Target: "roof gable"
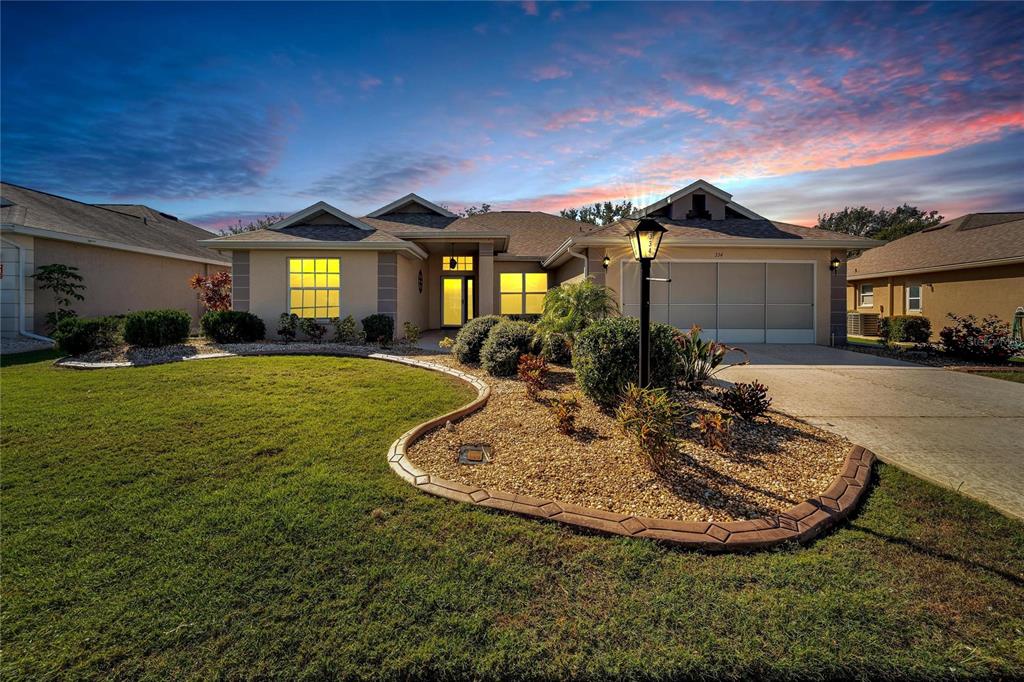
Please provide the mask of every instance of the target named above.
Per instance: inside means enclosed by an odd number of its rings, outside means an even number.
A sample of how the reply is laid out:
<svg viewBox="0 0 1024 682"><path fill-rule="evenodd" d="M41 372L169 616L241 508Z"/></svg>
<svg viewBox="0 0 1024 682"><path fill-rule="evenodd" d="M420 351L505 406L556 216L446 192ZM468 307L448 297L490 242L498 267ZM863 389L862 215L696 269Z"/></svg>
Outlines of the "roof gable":
<svg viewBox="0 0 1024 682"><path fill-rule="evenodd" d="M457 216L443 207L427 200L414 193L410 193L370 213L365 217L376 218L392 213L398 213L402 212L411 213L429 213L448 218L454 218ZM420 206L425 211L412 211L404 210L411 206Z"/></svg>
<svg viewBox="0 0 1024 682"><path fill-rule="evenodd" d="M267 229L278 230L296 225L306 224L321 215L329 215L345 224L364 230L373 232L374 228L361 220L350 215L323 201L320 201L291 215L272 225Z"/></svg>
<svg viewBox="0 0 1024 682"><path fill-rule="evenodd" d="M732 195L702 179L698 179L689 185L645 207L638 212L644 216L667 207L690 194L700 191L716 197L725 203L726 207L749 219L757 220L764 219L760 215L737 203L732 201Z"/></svg>

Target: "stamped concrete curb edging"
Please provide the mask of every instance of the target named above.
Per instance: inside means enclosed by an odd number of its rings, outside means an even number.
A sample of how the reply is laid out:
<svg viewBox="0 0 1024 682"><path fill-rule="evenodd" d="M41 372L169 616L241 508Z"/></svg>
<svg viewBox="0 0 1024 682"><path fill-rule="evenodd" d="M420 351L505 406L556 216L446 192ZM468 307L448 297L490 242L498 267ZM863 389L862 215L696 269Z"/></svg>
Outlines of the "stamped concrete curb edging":
<svg viewBox="0 0 1024 682"><path fill-rule="evenodd" d="M853 446L840 473L825 492L776 515L751 520L724 522L695 522L634 516L584 507L564 502L508 493L449 481L420 470L407 458L407 448L428 431L471 414L485 406L490 396L491 388L479 378L446 366L401 356L370 352L347 352L304 350L282 348L234 353L221 353L192 356L194 360L237 356L318 355L377 359L437 371L465 381L477 390L477 397L465 406L417 425L400 436L390 447L387 454L389 466L395 473L421 491L452 500L558 522L605 533L665 541L688 548L717 552L757 550L788 542L806 543L846 518L858 504L867 490L876 455L860 446ZM130 363L90 363L61 359L55 365L76 369L97 369L134 366Z"/></svg>

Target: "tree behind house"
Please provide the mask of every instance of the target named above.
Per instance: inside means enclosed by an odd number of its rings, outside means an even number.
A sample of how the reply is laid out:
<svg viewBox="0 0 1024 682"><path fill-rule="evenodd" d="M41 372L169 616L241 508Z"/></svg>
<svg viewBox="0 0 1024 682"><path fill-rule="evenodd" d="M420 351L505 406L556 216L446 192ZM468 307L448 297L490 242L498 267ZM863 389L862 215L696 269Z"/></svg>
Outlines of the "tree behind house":
<svg viewBox="0 0 1024 682"><path fill-rule="evenodd" d="M837 212L819 214L816 228L887 241L891 241L939 224L945 219L934 210L926 212L915 206L904 204L892 210L882 208L877 211L864 206L856 207L847 207Z"/></svg>
<svg viewBox="0 0 1024 682"><path fill-rule="evenodd" d="M244 224L240 218L236 224L220 230L219 233L222 236L234 234L239 234L268 228L272 225L282 220L285 216L281 215L269 214L261 218L256 219Z"/></svg>
<svg viewBox="0 0 1024 682"><path fill-rule="evenodd" d="M560 211L560 216L581 222L597 225L606 225L628 216L636 211L631 201L624 200L619 202L606 201L576 208L568 208Z"/></svg>

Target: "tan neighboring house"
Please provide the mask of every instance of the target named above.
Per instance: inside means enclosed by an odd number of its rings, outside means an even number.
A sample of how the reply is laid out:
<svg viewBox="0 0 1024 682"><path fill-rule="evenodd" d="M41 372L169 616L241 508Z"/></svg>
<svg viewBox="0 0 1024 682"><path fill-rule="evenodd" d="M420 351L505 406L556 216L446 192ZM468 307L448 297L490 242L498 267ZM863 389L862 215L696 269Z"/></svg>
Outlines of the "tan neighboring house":
<svg viewBox="0 0 1024 682"><path fill-rule="evenodd" d="M321 201L264 230L206 240L206 247L231 253L234 279L233 307L258 314L272 331L282 311L320 319L353 315L357 320L377 312L394 318L398 335L407 321L425 329L455 329L475 316L540 314L547 289L587 276L614 289L624 315L638 314L639 267L633 260L625 235L636 222L627 219L600 228L539 212L501 211L461 218L416 194L409 194L359 218ZM731 195L701 179L642 210L668 229L653 275L672 280L652 284L652 318L685 329L698 323L709 337L736 343L828 343L845 339L845 250L871 248L877 241L772 221L733 201ZM830 265L834 258L840 261L834 272Z"/></svg>
<svg viewBox="0 0 1024 682"><path fill-rule="evenodd" d="M871 250L848 262L847 306L851 313L889 317L897 315L921 315L930 319L934 339L948 321L947 314L984 316L995 315L1010 324L1016 308L1024 306L1024 212L1007 213L975 213L962 216Z"/></svg>
<svg viewBox="0 0 1024 682"><path fill-rule="evenodd" d="M172 308L188 311L196 321L203 311L188 281L192 275L230 270L230 259L200 244L210 232L143 205L92 205L6 183L0 183L0 252L2 256L2 308L0 331L4 337L46 335L45 318L54 308L51 292L38 291L32 275L36 267L57 263L77 267L85 285L84 298L71 306L81 317L120 314L143 309Z"/></svg>

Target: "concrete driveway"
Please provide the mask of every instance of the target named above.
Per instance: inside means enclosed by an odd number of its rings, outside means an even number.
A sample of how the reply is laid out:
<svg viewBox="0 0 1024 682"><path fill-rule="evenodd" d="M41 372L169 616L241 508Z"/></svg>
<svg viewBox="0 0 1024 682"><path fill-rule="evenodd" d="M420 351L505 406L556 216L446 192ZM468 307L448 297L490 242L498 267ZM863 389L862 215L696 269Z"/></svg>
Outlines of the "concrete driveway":
<svg viewBox="0 0 1024 682"><path fill-rule="evenodd" d="M748 347L752 365L728 368L717 376L728 381L749 381L755 378L768 386L775 408L842 435L876 453L884 461L988 503L1007 514L1024 519L1024 384L972 375L820 346L769 345Z"/></svg>

